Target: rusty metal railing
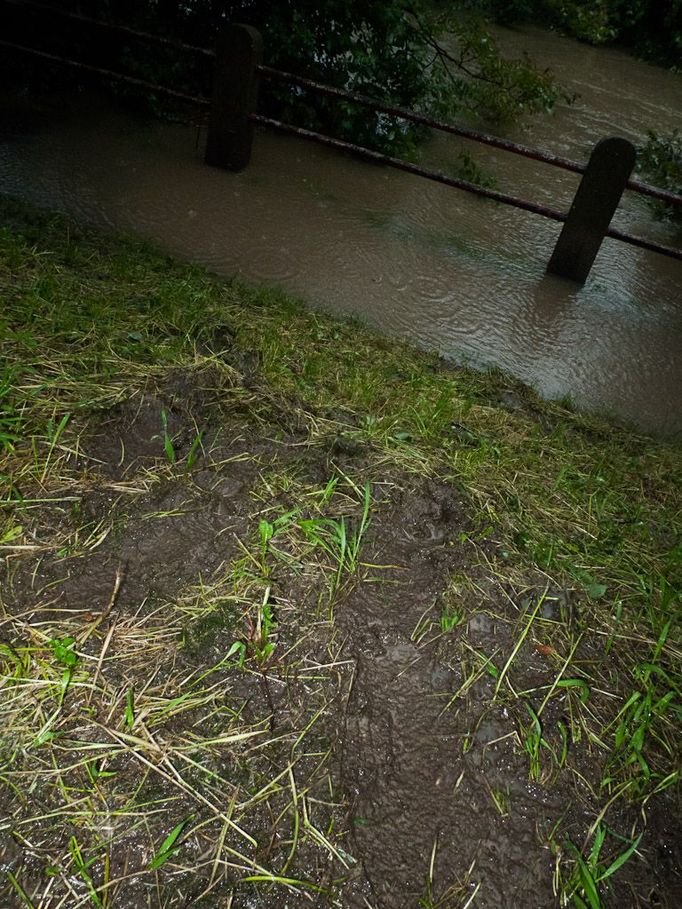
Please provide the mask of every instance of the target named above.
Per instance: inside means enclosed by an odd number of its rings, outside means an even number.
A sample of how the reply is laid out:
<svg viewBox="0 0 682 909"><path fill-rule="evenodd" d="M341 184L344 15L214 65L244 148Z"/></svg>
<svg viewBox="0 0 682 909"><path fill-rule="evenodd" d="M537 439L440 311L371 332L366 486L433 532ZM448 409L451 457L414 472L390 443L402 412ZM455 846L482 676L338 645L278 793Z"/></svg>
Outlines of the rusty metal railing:
<svg viewBox="0 0 682 909"><path fill-rule="evenodd" d="M249 159L253 124L272 128L458 189L565 224L563 234L572 232L574 244L590 218L572 226L577 217L575 201L569 213L492 189L343 140L259 114L256 109L257 83L260 77L297 86L303 90L351 102L371 110L499 149L575 173L590 176L588 166L545 151L434 118L422 113L376 100L368 96L325 84L262 64L261 52L253 50L261 39L253 29L234 27L233 31L247 37L241 49L238 42L232 46L234 60L226 59L225 46L216 62L216 83L222 82L223 90L214 96L213 101L133 76L56 55L46 51L2 40L0 46L84 71L111 80L122 82L190 104L212 108L207 149L207 162L234 168L245 166ZM34 0L1 0L6 3L79 21L87 25L112 29L140 40L158 43L179 50L214 58L217 52L159 35L57 8ZM599 229L600 236L594 250L594 256L603 236L682 261L682 249L661 244L611 228L609 215ZM669 205L682 206L682 196L624 177L615 200L614 211L623 188L648 196ZM235 145L235 155L225 154L225 137ZM223 132L211 149L212 132ZM602 166L602 178L609 182L608 166ZM248 79L240 88L232 83ZM215 125L222 118L223 122L217 131ZM617 145L621 140L608 140Z"/></svg>
<svg viewBox="0 0 682 909"><path fill-rule="evenodd" d="M248 115L252 122L353 154L367 160L397 169L510 206L562 223L566 222L568 214L540 204L521 199L509 194L486 188L436 170L431 169L320 133L293 125L255 113ZM610 228L606 232L607 237L650 251L659 253L682 261L682 249L666 246Z"/></svg>
<svg viewBox="0 0 682 909"><path fill-rule="evenodd" d="M314 93L345 100L420 125L493 147L527 158L579 174L585 173L587 165L538 149L428 116L409 109L380 102L367 96L324 84L267 66L260 66L259 71L267 78L285 82L296 85ZM649 185L637 180L629 179L626 188L635 192L649 196L671 205L682 205L682 196Z"/></svg>
<svg viewBox="0 0 682 909"><path fill-rule="evenodd" d="M549 152L466 127L450 123L400 106L392 105L360 93L353 92L323 83L266 65L256 67L264 78L295 85L314 93L343 100L420 125L493 147L533 160L579 174L585 174L587 165ZM185 52L194 53L210 58L215 58L215 50L184 42L154 33L141 30L119 23L110 22L59 8L34 0L1 0L9 4L120 32L140 40L159 44ZM682 206L682 195L669 192L636 179L628 179L626 186L628 190L650 197L671 206ZM157 85L155 90L169 94L173 91ZM141 79L140 86L145 87Z"/></svg>
<svg viewBox="0 0 682 909"><path fill-rule="evenodd" d="M70 59L26 46L16 44L0 39L0 46L13 50L35 56L60 65L64 65L95 74L104 78L127 83L157 93L161 93L192 104L206 106L210 106L210 101L205 98L188 94L132 76Z"/></svg>

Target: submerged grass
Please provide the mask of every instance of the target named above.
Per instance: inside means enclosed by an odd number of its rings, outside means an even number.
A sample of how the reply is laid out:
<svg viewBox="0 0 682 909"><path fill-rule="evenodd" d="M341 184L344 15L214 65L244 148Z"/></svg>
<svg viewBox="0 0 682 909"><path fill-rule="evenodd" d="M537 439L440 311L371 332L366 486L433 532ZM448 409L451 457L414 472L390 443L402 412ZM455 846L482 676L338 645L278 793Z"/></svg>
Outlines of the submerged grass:
<svg viewBox="0 0 682 909"><path fill-rule="evenodd" d="M455 486L470 504L474 520L464 536L486 561L489 576L509 598L510 614L494 616L514 633L506 652L484 653L460 636L462 685L447 696L446 711L463 702L480 679L491 678L491 700L516 717L518 748L528 756L528 777L549 786L558 773L571 772L584 781L594 813L583 841L576 843L558 825L549 840L557 856L557 901L594 908L639 847L643 829L610 834L604 818L617 802L645 807L679 782L680 673L682 584L682 452L675 442L658 441L539 399L509 376L449 368L437 358L301 307L275 290L226 283L130 241L78 231L67 221L4 199L0 204L0 447L0 544L7 585L25 560L80 558L123 529L122 518L90 522L78 512L83 493L97 487L96 474L83 468L83 434L93 419L179 369L220 374L227 412L274 425L286 414L281 434L300 431L303 446L361 452L372 464L372 483L382 485L381 470L436 477ZM362 546L374 505L369 480L333 473L316 483L283 469L261 473L252 493L253 522L224 571L178 590L172 601L118 615L103 633L120 586L120 566L101 612L59 610L46 596L19 614L0 591L3 743L0 776L10 807L4 829L31 859L20 873L10 872L7 892L18 906L113 906L133 875L150 880L162 906L167 869L182 883L201 869L208 901L219 886L258 888L277 886L335 900L335 882L298 879L299 854L325 853L346 868L354 864L340 827L323 726L341 664L334 636L334 605L363 566ZM129 499L172 477L186 475L212 451L204 428L196 424L183 442L164 408L157 431L165 458L156 468L110 485L110 494ZM412 639L451 638L465 628L465 600L473 590L420 621ZM295 727L273 727L274 693L294 675L307 695ZM531 651L551 667L552 680L527 688L516 662ZM137 829L149 845L140 867L118 865L116 848ZM311 594L306 622L300 620L301 605L279 597L281 573L296 576ZM424 905L470 905L471 887L444 901L434 896L433 861ZM601 770L596 787L571 760L579 744ZM226 700L221 694L226 672L239 674L242 694ZM503 818L514 810L508 791L494 789L493 804ZM276 833L265 846L249 831L268 826ZM247 708L255 686L262 692L262 710ZM216 634L228 634L220 653L211 647Z"/></svg>

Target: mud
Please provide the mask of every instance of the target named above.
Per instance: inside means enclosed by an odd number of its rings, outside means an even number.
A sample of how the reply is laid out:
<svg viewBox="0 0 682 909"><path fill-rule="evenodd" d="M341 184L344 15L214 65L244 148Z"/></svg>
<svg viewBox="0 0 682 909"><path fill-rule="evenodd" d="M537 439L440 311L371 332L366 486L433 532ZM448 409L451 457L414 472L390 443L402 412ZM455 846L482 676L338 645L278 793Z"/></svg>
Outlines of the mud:
<svg viewBox="0 0 682 909"><path fill-rule="evenodd" d="M341 775L350 807L355 853L361 860L366 891L344 905L388 909L420 905L454 907L470 904L488 909L558 906L551 878L557 859L550 833L559 819L577 840L589 826L594 810L578 780L569 773L529 783L528 759L522 752L517 734L525 719L502 697L495 701L496 679L487 673L453 704L452 693L461 690L468 669L462 646L490 656L498 671L514 644L513 628L518 620L506 591L481 566L481 553L459 534L469 532L472 519L449 487L423 481L408 484L393 501L377 528L371 562L401 565L402 572L388 584L361 585L337 612L337 622L347 635L346 653L353 655L355 668L341 747ZM674 905L682 896L679 861L660 849L634 872L634 877L603 905ZM464 575L477 587L480 596L457 597L456 606L463 618L454 635L429 634L424 643L416 642L426 614L435 617L451 603L451 577ZM551 681L551 668L534 647L522 649L515 669L514 684L527 691ZM571 592L554 590L541 607L546 616L571 620ZM598 788L601 767L584 753L574 755L574 768ZM609 821L626 829L636 816L613 812ZM544 721L547 738L561 713L549 710ZM532 595L525 603L528 612L535 603ZM669 846L680 839L664 837ZM487 547L487 565L494 553Z"/></svg>
<svg viewBox="0 0 682 909"><path fill-rule="evenodd" d="M551 834L557 822L579 844L597 813L593 794L604 771L585 741L572 748L570 766L560 773L545 765L540 780L530 783L528 759L520 746L519 731L529 720L520 703L494 697L501 671L517 639L518 626L538 603L547 579L527 573L512 585L500 580L503 556L497 543L480 536L469 505L445 482L404 474L362 446L341 444L335 436L303 447L298 436L281 434L281 425L300 426L302 415L281 411L275 423L245 418L235 405L244 384L218 389L215 375L178 374L119 404L84 427L78 461L83 480L79 506L64 521L108 529L101 543L91 550L23 557L10 565L2 595L10 613L27 613L36 632L60 613L104 620L84 650L96 655L115 619L122 629L146 610L150 617L140 647L139 672L154 659L161 681L179 666L185 679L213 665L234 639L234 612L213 612L209 623L167 627L165 617L198 581L214 582L238 556L262 514L284 511L293 504L284 489L265 502L256 495L266 474L284 465L304 483L318 484L337 469L373 486L371 521L359 576L336 598L332 625L314 616L323 593L320 578L282 563L270 581L279 626L278 653L286 653L305 636L306 660L297 663L290 654L257 673L223 667L215 677L214 710L183 716L182 733L219 734L228 714L268 731L272 741L259 752L241 744L217 751L203 769L250 791L288 765L292 735L302 728L322 691L326 708L313 742L294 770L302 778L309 772L318 829L333 829L344 850L344 863L302 840L290 873L328 889L330 895L231 886L226 879L200 905L241 909L330 906L364 909L549 907L558 903L551 882L558 855ZM155 802L160 811L118 838L110 875L128 877L111 907L192 906L211 880L210 851L221 827L199 812L206 825L186 843L182 864L161 867L154 886L144 873L151 851L178 819L198 810L189 798L186 805L166 778L145 777L130 756L121 755L114 767L119 787L128 779L140 804ZM665 796L649 805L649 829L637 856L615 879L605 907L676 906L682 903L679 820L666 814ZM48 855L60 854L77 823L53 825L46 819L39 824L42 846L28 853L14 836L6 837L3 863L26 882L40 878ZM257 861L282 868L291 843L280 829L287 802L284 791L252 814L250 834L258 840ZM513 680L517 691L530 690L553 679L554 668L530 641L516 655ZM543 614L559 623L575 621L574 593L556 590L543 603ZM327 678L305 668L327 662L330 636L338 640L339 669ZM610 826L626 834L639 815L621 807L607 816ZM564 701L545 713L546 737L556 746ZM195 782L209 799L230 799L231 793L200 773ZM177 461L170 465L160 432L163 410ZM203 445L194 465L182 467L198 430ZM4 642L19 646L11 621L2 626ZM10 794L3 806L9 817L22 815ZM173 719L160 728L165 739L180 729ZM330 749L329 767L316 772L319 755ZM469 684L473 669L487 662L496 672L483 671ZM54 793L46 797L45 810L58 807ZM192 689L165 690L170 699ZM101 862L92 865L91 875L103 874ZM135 684L135 669L120 684ZM603 659L585 649L581 659ZM20 906L15 893L3 905Z"/></svg>
<svg viewBox="0 0 682 909"><path fill-rule="evenodd" d="M505 710L478 726L476 698L463 709L443 710L461 681L461 670L442 654L442 637L425 646L413 641L424 613L440 605L448 574L473 568L463 546L453 546L453 531L468 528L469 519L448 488L422 484L404 491L392 508L386 524L396 528L396 536L377 550L378 561L398 562L404 569L404 580L387 588L358 589L350 610L340 609L337 620L347 633L356 658L356 673L347 712L343 750L343 779L352 803L355 841L376 906L394 907L414 905L427 895L430 873L437 882L434 897L458 906L485 880L476 897L476 906L551 905L551 853L536 829L543 811L558 814L564 793L554 792L550 800L524 783L526 769L501 740L515 728ZM490 788L508 786L514 784L514 821L499 817L492 804ZM474 614L467 625L471 638L488 625L493 639L493 623L483 615ZM473 730L473 739L466 755L462 752Z"/></svg>

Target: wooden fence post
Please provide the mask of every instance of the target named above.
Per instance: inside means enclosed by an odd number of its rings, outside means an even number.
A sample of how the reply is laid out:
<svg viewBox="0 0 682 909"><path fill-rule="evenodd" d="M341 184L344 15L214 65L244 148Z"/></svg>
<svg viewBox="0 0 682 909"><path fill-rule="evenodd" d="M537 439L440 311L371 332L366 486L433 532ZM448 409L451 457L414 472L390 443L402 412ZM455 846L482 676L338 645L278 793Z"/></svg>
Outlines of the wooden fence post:
<svg viewBox="0 0 682 909"><path fill-rule="evenodd" d="M600 141L594 148L547 268L548 272L582 283L586 280L633 169L635 161L635 148L627 139L612 137Z"/></svg>
<svg viewBox="0 0 682 909"><path fill-rule="evenodd" d="M263 49L261 34L255 29L245 25L229 25L219 36L216 49L213 92L204 162L211 165L232 170L242 170L249 163L253 138L253 125L247 116L256 110L258 93L258 67L262 61Z"/></svg>

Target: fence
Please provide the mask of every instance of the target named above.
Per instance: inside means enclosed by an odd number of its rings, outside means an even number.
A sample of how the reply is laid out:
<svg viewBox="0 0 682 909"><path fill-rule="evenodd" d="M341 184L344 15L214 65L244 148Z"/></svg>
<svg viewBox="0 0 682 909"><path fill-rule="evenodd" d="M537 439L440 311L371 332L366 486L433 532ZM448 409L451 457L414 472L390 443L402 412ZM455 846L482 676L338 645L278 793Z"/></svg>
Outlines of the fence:
<svg viewBox="0 0 682 909"><path fill-rule="evenodd" d="M59 9L31 0L0 0L7 3L45 14L55 14L93 27L110 29L140 40L166 45L180 51L214 58L213 96L211 100L177 91L139 78L55 55L32 47L0 40L0 46L147 90L210 109L205 159L209 164L237 171L249 165L255 125L272 128L437 182L563 223L562 230L546 270L581 283L585 281L605 236L682 261L682 250L635 237L609 226L625 189L677 206L682 205L682 197L631 178L635 162L635 147L623 138L606 138L596 145L586 165L533 148L450 123L264 65L262 39L254 28L233 24L222 31L215 51ZM275 80L329 97L349 101L368 109L451 134L582 175L582 179L568 213L489 188L345 141L268 117L257 112L260 79Z"/></svg>

